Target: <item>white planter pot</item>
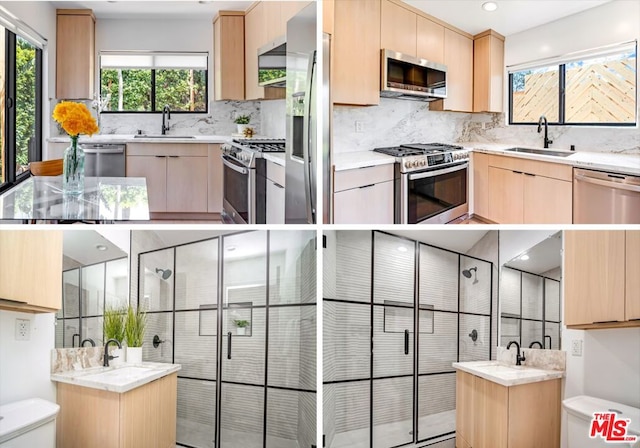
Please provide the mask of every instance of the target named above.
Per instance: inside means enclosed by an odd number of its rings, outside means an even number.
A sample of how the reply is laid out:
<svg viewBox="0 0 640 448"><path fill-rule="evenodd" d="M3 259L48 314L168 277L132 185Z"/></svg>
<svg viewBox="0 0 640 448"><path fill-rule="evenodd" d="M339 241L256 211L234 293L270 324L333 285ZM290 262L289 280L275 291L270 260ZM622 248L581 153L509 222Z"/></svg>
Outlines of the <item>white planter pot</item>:
<svg viewBox="0 0 640 448"><path fill-rule="evenodd" d="M250 125L248 124L237 124L237 131L239 134L243 134L245 130L246 129L250 127Z"/></svg>
<svg viewBox="0 0 640 448"><path fill-rule="evenodd" d="M142 363L142 347L127 347L127 364L129 364L138 365Z"/></svg>
<svg viewBox="0 0 640 448"><path fill-rule="evenodd" d="M237 334L238 336L243 335L245 335L246 331L246 328L244 327L238 327L237 330Z"/></svg>
<svg viewBox="0 0 640 448"><path fill-rule="evenodd" d="M124 364L126 360L125 356L125 351L126 350L117 348L110 351L110 355L114 357L110 362L111 367L112 366L118 366Z"/></svg>

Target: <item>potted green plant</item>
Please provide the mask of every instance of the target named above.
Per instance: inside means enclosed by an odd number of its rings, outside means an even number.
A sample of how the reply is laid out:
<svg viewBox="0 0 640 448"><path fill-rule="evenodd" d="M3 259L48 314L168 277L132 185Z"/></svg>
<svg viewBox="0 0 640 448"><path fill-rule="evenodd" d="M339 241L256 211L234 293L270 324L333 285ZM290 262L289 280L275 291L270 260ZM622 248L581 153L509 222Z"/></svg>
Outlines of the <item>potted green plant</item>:
<svg viewBox="0 0 640 448"><path fill-rule="evenodd" d="M104 340L114 339L122 343L125 338L125 324L124 319L126 311L126 308L113 308L109 307L104 310L103 317L103 322ZM124 349L118 348L112 348L111 353L114 358L111 365L123 364L125 356Z"/></svg>
<svg viewBox="0 0 640 448"><path fill-rule="evenodd" d="M244 134L245 130L246 129L247 129L251 119L251 115L249 114L238 114L235 119L234 122L237 126L237 132L240 134Z"/></svg>
<svg viewBox="0 0 640 448"><path fill-rule="evenodd" d="M139 309L135 310L130 305L127 309L125 317L125 327L124 331L125 335L125 339L127 346L127 362L130 364L138 364L142 363L142 347L146 324L146 313L145 313Z"/></svg>
<svg viewBox="0 0 640 448"><path fill-rule="evenodd" d="M250 323L248 320L245 320L237 319L233 321L237 328L236 333L238 335L245 335L246 333L246 328L249 327Z"/></svg>

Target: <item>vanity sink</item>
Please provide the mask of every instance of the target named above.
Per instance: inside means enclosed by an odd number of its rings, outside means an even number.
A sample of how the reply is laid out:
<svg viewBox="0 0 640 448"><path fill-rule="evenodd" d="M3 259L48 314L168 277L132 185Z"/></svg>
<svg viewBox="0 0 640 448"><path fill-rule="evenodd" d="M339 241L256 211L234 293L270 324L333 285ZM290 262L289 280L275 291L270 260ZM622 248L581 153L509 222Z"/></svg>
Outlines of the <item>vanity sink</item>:
<svg viewBox="0 0 640 448"><path fill-rule="evenodd" d="M559 151L550 150L546 149L539 149L527 148L516 147L512 148L505 149L505 151L514 152L529 153L533 154L553 156L562 157L567 157L574 154L573 152Z"/></svg>
<svg viewBox="0 0 640 448"><path fill-rule="evenodd" d="M453 367L502 385L505 386L511 386L559 378L563 377L563 371L545 370L533 367L512 365L506 365L497 361L481 361L479 362L470 362L454 363Z"/></svg>
<svg viewBox="0 0 640 448"><path fill-rule="evenodd" d="M103 372L86 375L84 377L85 380L96 381L96 382L116 384L124 384L141 379L153 373L153 368L135 366L127 366Z"/></svg>
<svg viewBox="0 0 640 448"><path fill-rule="evenodd" d="M155 135L140 134L142 135L135 135L134 138L147 139L193 139L196 137L192 135L191 136L173 135L159 135L153 134Z"/></svg>

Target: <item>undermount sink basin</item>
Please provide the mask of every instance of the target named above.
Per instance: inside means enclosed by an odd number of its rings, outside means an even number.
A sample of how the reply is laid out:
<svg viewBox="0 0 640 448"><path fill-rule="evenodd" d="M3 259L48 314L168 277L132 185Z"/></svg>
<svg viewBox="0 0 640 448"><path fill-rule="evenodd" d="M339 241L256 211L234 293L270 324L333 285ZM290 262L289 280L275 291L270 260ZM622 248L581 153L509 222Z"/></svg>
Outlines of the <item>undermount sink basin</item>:
<svg viewBox="0 0 640 448"><path fill-rule="evenodd" d="M557 151L546 149L537 149L527 148L516 147L512 148L509 148L504 151L527 153L552 156L563 157L567 157L575 153L570 152L562 151Z"/></svg>
<svg viewBox="0 0 640 448"><path fill-rule="evenodd" d="M151 135L143 134L141 135L135 135L134 138L155 139L155 138L162 139L193 139L196 137L195 136L167 135L155 135L157 134Z"/></svg>
<svg viewBox="0 0 640 448"><path fill-rule="evenodd" d="M84 379L103 383L120 384L124 384L141 379L149 375L154 369L145 367L135 366L128 366L107 371L84 376Z"/></svg>

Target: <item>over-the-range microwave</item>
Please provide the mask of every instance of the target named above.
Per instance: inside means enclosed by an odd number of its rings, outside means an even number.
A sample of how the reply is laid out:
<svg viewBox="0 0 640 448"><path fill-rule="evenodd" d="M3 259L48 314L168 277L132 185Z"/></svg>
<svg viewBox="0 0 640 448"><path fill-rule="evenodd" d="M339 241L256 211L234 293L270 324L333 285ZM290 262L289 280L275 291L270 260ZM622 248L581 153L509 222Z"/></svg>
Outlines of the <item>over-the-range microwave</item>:
<svg viewBox="0 0 640 448"><path fill-rule="evenodd" d="M447 66L386 49L382 49L381 54L381 96L384 97L430 101L447 98L446 84L446 78Z"/></svg>

